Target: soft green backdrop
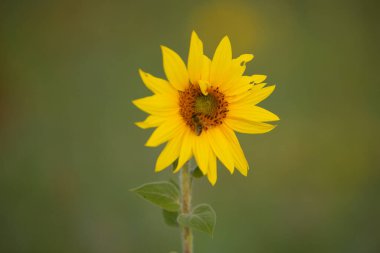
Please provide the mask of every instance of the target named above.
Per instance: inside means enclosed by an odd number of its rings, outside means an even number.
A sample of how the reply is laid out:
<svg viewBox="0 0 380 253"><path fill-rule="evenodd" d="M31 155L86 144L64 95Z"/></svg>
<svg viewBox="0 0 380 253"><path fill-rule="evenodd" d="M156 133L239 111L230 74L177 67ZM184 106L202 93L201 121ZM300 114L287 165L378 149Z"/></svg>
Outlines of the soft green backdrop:
<svg viewBox="0 0 380 253"><path fill-rule="evenodd" d="M266 135L239 135L252 169L247 179L237 174L231 176L220 166L218 183L213 188L203 179L195 183L194 202L211 202L218 216L214 239L200 233L195 234L195 253L266 252L319 253L380 252L380 154L379 150L380 110L379 46L380 40L378 1L321 0L251 1L35 1L1 0L0 7L0 252L113 252L142 253L180 251L178 230L164 226L159 210L134 195L128 190L145 182L170 178L170 170L156 175L153 171L155 160L161 148L147 148L143 146L151 131L140 130L133 124L146 116L132 105L131 100L150 94L139 78L137 71L140 67L153 74L163 76L159 44L168 45L186 58L191 30L195 29L204 42L206 51L210 56L221 38L227 34L232 41L234 56L252 51L256 58L248 67L248 73L267 74L269 82L277 84L276 92L262 105L279 115L281 119L278 128Z"/></svg>

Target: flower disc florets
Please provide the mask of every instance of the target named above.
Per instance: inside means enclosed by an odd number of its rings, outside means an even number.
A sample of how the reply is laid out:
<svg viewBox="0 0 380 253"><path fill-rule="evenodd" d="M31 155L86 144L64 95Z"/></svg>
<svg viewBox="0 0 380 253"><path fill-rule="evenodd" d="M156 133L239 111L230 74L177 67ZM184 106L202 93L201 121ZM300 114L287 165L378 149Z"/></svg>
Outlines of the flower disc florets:
<svg viewBox="0 0 380 253"><path fill-rule="evenodd" d="M223 93L219 91L219 87L215 87L211 86L207 89L208 94L204 95L198 85L191 85L181 93L180 91L179 99L180 113L182 117L188 126L198 135L212 127L222 124L224 118L226 118L228 110L228 104Z"/></svg>

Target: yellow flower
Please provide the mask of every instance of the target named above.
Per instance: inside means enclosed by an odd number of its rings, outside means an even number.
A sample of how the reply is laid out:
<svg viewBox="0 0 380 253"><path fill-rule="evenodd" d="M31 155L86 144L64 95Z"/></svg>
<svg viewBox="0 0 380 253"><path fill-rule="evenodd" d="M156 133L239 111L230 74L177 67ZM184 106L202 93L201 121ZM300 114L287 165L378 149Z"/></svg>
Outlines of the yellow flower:
<svg viewBox="0 0 380 253"><path fill-rule="evenodd" d="M256 105L269 96L276 86L265 87L266 75L255 75L247 76L243 75L247 63L253 59L253 54L245 54L233 59L230 41L227 35L222 39L211 61L203 52L203 43L194 31L191 38L187 67L178 54L165 46L161 46L163 57L164 70L168 80L161 79L139 70L143 82L154 94L150 96L132 101L136 106L149 114L145 121L136 123L141 128L156 128L145 146L154 147L167 142L165 147L157 159L155 171L161 171L178 159L177 171L190 159L194 157L199 168L213 186L217 181L217 159L219 159L232 174L235 168L246 177L249 167L247 161L237 138L235 132L254 134L266 133L276 126L264 122L280 120L276 115Z"/></svg>

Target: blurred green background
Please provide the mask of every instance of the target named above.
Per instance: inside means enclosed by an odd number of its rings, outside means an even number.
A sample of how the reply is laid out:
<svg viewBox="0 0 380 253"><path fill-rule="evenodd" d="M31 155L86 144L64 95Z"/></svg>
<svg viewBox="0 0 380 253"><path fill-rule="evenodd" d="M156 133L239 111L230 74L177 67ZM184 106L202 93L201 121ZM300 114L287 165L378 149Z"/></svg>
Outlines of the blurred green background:
<svg viewBox="0 0 380 253"><path fill-rule="evenodd" d="M275 93L261 104L281 116L279 127L266 135L239 135L252 169L247 179L237 173L232 176L220 166L217 185L212 188L204 178L195 182L194 203L210 202L216 210L218 217L214 239L197 232L195 236L195 252L290 252L295 253L380 252L380 150L379 53L380 35L379 4L375 1L320 1L274 0L235 1L7 1L1 0L0 8L0 252L117 252L140 253L180 251L178 230L164 226L159 210L131 193L129 189L146 182L166 179L172 176L170 170L157 174L152 170L161 148L145 148L144 144L151 132L138 129L133 123L144 118L145 114L132 105L131 100L150 94L138 77L138 68L163 77L160 44L170 46L186 59L191 31L195 29L204 42L206 52L211 55L220 39L226 34L230 36L235 56L252 51L255 55L254 62L248 65L247 73L268 74L268 82L278 84Z"/></svg>

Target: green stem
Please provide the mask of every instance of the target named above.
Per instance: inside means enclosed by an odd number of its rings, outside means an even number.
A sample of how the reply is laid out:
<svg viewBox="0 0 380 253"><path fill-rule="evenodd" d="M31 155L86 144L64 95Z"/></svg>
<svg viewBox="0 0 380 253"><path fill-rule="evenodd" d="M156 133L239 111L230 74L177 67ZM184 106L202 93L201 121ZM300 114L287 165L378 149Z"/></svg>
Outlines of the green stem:
<svg viewBox="0 0 380 253"><path fill-rule="evenodd" d="M189 171L189 165L187 162L181 170L180 176L181 196L181 213L184 214L189 214L191 211L191 183L192 179L191 175ZM190 227L183 227L182 232L182 237L183 253L193 253L193 238L192 231Z"/></svg>

